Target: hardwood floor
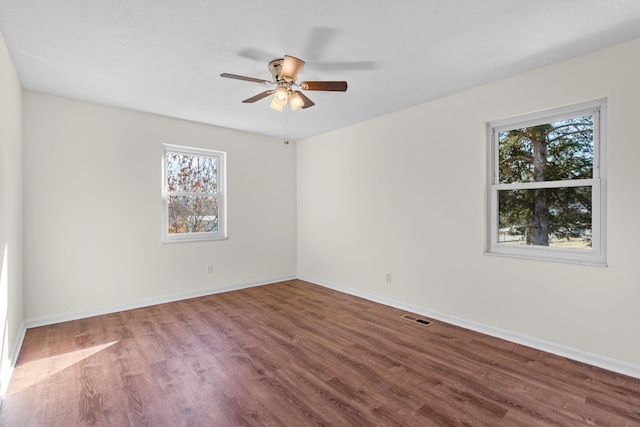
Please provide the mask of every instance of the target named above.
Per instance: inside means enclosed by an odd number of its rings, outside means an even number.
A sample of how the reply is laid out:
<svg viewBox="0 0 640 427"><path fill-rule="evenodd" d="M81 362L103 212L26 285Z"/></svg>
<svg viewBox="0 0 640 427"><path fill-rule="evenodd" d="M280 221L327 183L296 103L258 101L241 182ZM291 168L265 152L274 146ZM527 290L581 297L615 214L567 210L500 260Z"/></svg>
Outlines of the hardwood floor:
<svg viewBox="0 0 640 427"><path fill-rule="evenodd" d="M439 322L426 326L401 318L406 312L296 280L101 316L28 330L0 415L1 426L237 426L250 425L287 426L327 425L334 426L640 426L640 380L634 379Z"/></svg>

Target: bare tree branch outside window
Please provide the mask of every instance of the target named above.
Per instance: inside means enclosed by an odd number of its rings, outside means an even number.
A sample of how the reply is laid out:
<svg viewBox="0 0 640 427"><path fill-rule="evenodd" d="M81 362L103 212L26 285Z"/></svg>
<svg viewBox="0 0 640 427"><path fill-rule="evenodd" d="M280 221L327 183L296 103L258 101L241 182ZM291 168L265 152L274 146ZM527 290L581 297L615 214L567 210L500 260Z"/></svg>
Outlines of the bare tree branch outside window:
<svg viewBox="0 0 640 427"><path fill-rule="evenodd" d="M166 179L166 192L168 199L168 234L218 232L218 199L219 195L218 186L218 158L167 151L165 155Z"/></svg>

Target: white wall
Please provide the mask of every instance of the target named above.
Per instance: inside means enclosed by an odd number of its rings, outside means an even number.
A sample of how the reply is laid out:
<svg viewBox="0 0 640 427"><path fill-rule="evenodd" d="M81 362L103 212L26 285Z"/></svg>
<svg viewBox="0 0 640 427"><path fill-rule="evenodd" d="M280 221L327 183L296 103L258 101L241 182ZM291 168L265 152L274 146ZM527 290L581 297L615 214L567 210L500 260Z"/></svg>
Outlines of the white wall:
<svg viewBox="0 0 640 427"><path fill-rule="evenodd" d="M0 396L8 384L8 376L11 370L12 358L20 340L23 320L22 209L22 90L3 38L0 33L0 321L2 325L2 340L0 344Z"/></svg>
<svg viewBox="0 0 640 427"><path fill-rule="evenodd" d="M295 144L285 145L281 140L158 116L25 91L24 104L24 142L25 316L29 324L48 323L54 320L148 303L294 277L296 272ZM161 244L161 178L162 142L227 151L228 241ZM214 274L206 274L209 263L214 265Z"/></svg>
<svg viewBox="0 0 640 427"><path fill-rule="evenodd" d="M489 329L493 328L621 362L640 368L640 246L637 227L640 210L639 168L640 162L640 39L601 51L306 140L298 142L298 275L312 281L418 309L426 313L438 313ZM483 255L486 229L486 123L493 120L603 97L608 98L608 268L601 268L487 256ZM392 283L385 283L386 273L392 272Z"/></svg>

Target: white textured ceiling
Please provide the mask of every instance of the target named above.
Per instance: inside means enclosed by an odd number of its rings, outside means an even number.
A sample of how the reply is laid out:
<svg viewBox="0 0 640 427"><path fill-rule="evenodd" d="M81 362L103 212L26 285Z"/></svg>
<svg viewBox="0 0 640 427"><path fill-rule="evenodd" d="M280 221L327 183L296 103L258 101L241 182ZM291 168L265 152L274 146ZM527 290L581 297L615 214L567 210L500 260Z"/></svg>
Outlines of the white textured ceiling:
<svg viewBox="0 0 640 427"><path fill-rule="evenodd" d="M288 113L288 138L298 140L432 100L453 93L640 36L640 0L335 0L313 1L277 0L266 1L172 0L0 0L0 26L22 84L25 89L243 130L283 138L284 115L269 109L269 98L248 105L240 102L266 89L258 83L220 78L223 72L271 80L267 62L287 54L307 61L299 80L347 80L349 85L347 93L305 92L317 104L311 108Z"/></svg>

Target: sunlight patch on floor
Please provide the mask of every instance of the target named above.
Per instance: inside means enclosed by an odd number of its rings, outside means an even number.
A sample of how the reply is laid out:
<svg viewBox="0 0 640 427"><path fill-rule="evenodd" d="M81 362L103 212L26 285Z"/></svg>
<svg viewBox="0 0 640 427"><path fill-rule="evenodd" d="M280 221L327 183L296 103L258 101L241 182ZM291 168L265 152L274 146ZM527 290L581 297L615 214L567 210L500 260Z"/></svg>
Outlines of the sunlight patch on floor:
<svg viewBox="0 0 640 427"><path fill-rule="evenodd" d="M117 343L117 341L107 343L84 349L44 358L21 364L15 368L11 384L10 384L5 397L9 397L50 377L72 366L82 360L88 358Z"/></svg>

